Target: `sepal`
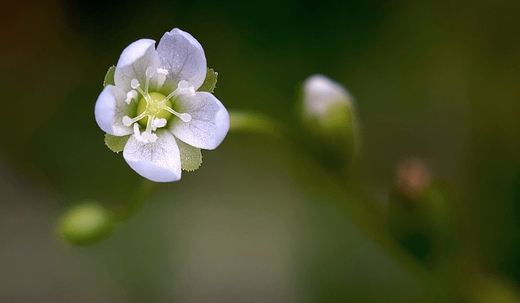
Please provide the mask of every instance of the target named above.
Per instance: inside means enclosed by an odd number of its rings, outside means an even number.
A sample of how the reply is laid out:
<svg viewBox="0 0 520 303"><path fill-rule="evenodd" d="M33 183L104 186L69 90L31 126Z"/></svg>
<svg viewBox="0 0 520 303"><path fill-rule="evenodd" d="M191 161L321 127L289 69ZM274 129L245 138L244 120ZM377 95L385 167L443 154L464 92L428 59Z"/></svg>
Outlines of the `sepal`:
<svg viewBox="0 0 520 303"><path fill-rule="evenodd" d="M109 149L116 153L122 152L124 148L130 136L131 135L123 136L114 136L107 133L106 133L104 138L105 144Z"/></svg>
<svg viewBox="0 0 520 303"><path fill-rule="evenodd" d="M113 64L108 70L104 78L103 85L103 87L106 87L108 85L115 85L114 77L115 71L115 67Z"/></svg>
<svg viewBox="0 0 520 303"><path fill-rule="evenodd" d="M213 93L216 86L218 75L219 74L212 69L213 68L208 68L207 70L206 77L203 83L199 89L197 90L199 91L203 91Z"/></svg>
<svg viewBox="0 0 520 303"><path fill-rule="evenodd" d="M177 139L177 143L180 151L181 162L181 166L182 170L189 171L193 171L198 169L202 163L202 154L200 149L189 145Z"/></svg>

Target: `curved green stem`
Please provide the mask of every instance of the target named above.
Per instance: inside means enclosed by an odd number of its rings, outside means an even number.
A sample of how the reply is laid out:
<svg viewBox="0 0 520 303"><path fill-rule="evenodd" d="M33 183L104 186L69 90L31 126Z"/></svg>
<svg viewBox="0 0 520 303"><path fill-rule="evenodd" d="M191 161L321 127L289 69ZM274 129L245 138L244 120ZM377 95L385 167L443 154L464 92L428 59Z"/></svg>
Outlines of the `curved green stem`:
<svg viewBox="0 0 520 303"><path fill-rule="evenodd" d="M115 221L123 221L128 219L141 208L143 204L158 186L159 184L146 179L143 179L137 188L134 192L130 197L128 202L124 203L125 207L115 218Z"/></svg>
<svg viewBox="0 0 520 303"><path fill-rule="evenodd" d="M241 111L229 111L230 119L230 128L229 132L234 133L253 133L260 134L281 138L285 137L284 127L279 124L278 122L264 115L249 112Z"/></svg>

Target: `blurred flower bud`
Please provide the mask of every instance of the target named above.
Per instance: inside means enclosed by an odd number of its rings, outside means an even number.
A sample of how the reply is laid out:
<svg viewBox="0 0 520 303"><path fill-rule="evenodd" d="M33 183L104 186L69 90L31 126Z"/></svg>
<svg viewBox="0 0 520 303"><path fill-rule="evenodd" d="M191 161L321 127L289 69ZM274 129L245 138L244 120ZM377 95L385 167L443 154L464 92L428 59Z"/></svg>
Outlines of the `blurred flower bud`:
<svg viewBox="0 0 520 303"><path fill-rule="evenodd" d="M95 243L110 234L114 226L114 223L112 215L109 211L94 201L86 200L77 205L72 207L62 214L59 221L58 230L62 237L74 244L79 245L87 245Z"/></svg>
<svg viewBox="0 0 520 303"><path fill-rule="evenodd" d="M431 181L431 173L429 168L423 160L413 157L407 159L398 165L396 171L396 178L395 182L396 188L402 195L412 200L420 197L429 188Z"/></svg>
<svg viewBox="0 0 520 303"><path fill-rule="evenodd" d="M347 90L341 85L322 75L312 75L304 81L302 89L301 108L301 123L312 140L313 148L326 163L331 167L341 168L350 161L355 154L358 148L359 127L357 121L357 116L354 104L353 99Z"/></svg>
<svg viewBox="0 0 520 303"><path fill-rule="evenodd" d="M455 216L453 195L444 183L432 180L432 174L430 168L424 160L415 157L411 157L401 162L396 169L395 188L390 196L388 213L390 230L394 237L408 250L419 259L432 267L440 266L452 255L455 235Z"/></svg>

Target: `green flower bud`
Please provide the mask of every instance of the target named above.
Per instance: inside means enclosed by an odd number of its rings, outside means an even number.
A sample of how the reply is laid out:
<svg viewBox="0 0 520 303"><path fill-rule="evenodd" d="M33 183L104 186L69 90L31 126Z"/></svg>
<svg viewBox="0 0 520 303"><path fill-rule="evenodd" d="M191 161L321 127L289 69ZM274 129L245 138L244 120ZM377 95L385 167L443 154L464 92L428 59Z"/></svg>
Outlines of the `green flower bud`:
<svg viewBox="0 0 520 303"><path fill-rule="evenodd" d="M86 200L64 212L59 220L58 231L63 238L72 243L78 245L87 245L92 244L102 239L110 234L114 226L113 215L106 209L94 201Z"/></svg>
<svg viewBox="0 0 520 303"><path fill-rule="evenodd" d="M311 148L326 165L332 168L336 168L343 169L357 153L359 132L359 127L357 121L357 116L354 104L353 99L347 90L341 85L322 75L312 75L303 82L300 114L302 125L311 140Z"/></svg>

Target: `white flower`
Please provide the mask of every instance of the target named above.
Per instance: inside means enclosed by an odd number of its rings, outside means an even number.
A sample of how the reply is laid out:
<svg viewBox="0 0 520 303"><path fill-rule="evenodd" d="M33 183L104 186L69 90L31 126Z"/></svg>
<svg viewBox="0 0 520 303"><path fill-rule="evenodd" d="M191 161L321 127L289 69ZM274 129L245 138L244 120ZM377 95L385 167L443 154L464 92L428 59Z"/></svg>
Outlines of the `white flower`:
<svg viewBox="0 0 520 303"><path fill-rule="evenodd" d="M156 182L167 182L179 180L181 176L181 160L200 155L200 149L214 150L223 140L229 129L229 114L220 101L211 93L197 91L205 80L207 69L206 58L202 47L198 41L188 33L176 28L162 36L156 50L154 39L140 39L124 49L115 68L114 79L115 85L107 85L98 97L95 107L95 117L100 129L113 136L130 136L123 150L123 157L132 169L142 176Z"/></svg>

